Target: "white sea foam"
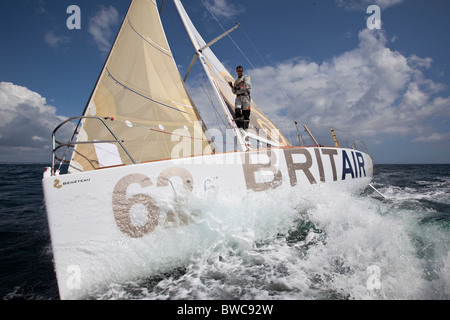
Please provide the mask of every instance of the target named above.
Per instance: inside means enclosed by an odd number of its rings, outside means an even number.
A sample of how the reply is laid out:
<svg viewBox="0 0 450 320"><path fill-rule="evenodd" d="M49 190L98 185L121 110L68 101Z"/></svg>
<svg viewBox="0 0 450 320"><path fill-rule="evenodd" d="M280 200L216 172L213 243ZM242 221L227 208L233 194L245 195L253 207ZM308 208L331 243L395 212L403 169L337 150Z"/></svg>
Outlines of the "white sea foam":
<svg viewBox="0 0 450 320"><path fill-rule="evenodd" d="M448 233L432 224L426 225L420 223L421 216L417 212L399 208L395 203L318 188L312 193L306 194L299 189L295 197L275 191L270 198L253 193L245 201L229 199L211 199L194 205L194 209L202 212L196 224L175 231L179 233L187 232L181 237L185 243L168 243L168 250L186 250L181 268L159 277L152 277L137 281L110 285L109 289L97 295L97 299L282 299L410 299L449 298L450 286L449 272ZM395 194L396 190L392 188L383 191L389 195ZM194 254L186 252L193 247L197 249ZM405 189L405 193L415 193Z"/></svg>

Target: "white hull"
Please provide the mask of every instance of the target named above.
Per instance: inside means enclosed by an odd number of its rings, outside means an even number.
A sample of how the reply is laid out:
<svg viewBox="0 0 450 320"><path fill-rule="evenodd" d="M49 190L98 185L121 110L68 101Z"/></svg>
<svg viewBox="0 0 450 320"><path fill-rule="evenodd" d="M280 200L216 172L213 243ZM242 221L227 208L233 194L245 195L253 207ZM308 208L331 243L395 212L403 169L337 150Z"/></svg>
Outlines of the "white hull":
<svg viewBox="0 0 450 320"><path fill-rule="evenodd" d="M171 160L105 169L75 174L52 176L47 171L44 175L43 184L56 272L61 299L84 299L90 291L112 282L131 280L137 277L163 271L186 259L195 248L190 248L186 237L201 236L193 229L201 213L195 211L195 200L201 201L213 196L233 200L246 197L249 192L266 192L269 196L272 189L279 189L288 192L310 189L322 184L355 192L363 189L370 183L373 173L373 161L367 154L349 149L325 148L297 148L290 148L223 154L184 159Z"/></svg>

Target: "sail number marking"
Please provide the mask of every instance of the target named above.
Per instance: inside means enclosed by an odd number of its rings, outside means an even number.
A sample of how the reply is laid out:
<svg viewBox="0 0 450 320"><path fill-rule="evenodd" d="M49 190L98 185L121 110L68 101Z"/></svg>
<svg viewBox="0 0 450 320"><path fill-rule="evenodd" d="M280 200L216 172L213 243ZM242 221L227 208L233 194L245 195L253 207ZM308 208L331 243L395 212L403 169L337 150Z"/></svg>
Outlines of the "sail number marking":
<svg viewBox="0 0 450 320"><path fill-rule="evenodd" d="M143 174L131 174L121 179L116 185L113 192L112 201L112 205L115 221L120 231L124 234L132 238L141 238L150 233L154 232L159 223L160 214L160 210L155 199L147 194L137 194L127 198L127 191L130 185L134 184L138 184L143 188L154 186L149 177ZM157 179L157 187L164 187L169 186L169 180L173 177L180 177L190 193L193 189L193 177L188 171L182 168L171 168L162 172ZM137 205L143 206L147 212L146 222L141 225L136 225L132 219L132 208ZM166 214L167 219L173 220L176 215L173 210L169 210ZM187 221L180 218L182 223Z"/></svg>

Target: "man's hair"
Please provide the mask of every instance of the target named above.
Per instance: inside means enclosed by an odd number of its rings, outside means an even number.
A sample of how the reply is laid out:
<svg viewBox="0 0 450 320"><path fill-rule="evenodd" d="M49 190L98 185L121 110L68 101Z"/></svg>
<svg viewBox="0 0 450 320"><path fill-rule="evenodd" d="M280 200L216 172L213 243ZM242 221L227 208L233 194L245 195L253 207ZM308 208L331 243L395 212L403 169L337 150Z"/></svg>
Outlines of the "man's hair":
<svg viewBox="0 0 450 320"><path fill-rule="evenodd" d="M240 69L244 70L245 69L241 66L237 66L236 69L236 70Z"/></svg>

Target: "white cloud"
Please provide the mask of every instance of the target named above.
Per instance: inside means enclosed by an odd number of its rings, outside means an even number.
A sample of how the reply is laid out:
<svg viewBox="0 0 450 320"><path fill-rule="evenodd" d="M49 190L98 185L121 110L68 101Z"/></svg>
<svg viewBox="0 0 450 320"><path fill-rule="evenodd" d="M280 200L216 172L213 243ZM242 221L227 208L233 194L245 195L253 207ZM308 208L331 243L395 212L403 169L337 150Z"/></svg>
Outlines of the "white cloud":
<svg viewBox="0 0 450 320"><path fill-rule="evenodd" d="M46 8L47 3L43 0L38 0L38 7L36 8L36 12L43 14L47 13L49 11Z"/></svg>
<svg viewBox="0 0 450 320"><path fill-rule="evenodd" d="M51 161L51 140L52 132L56 126L67 118L57 115L55 107L48 105L46 99L37 93L30 90L24 87L7 82L0 82L0 162L22 162Z"/></svg>
<svg viewBox="0 0 450 320"><path fill-rule="evenodd" d="M68 37L63 36L59 36L55 35L54 31L48 31L45 36L45 39L46 43L52 47L57 48L60 44L65 43L66 43L69 41Z"/></svg>
<svg viewBox="0 0 450 320"><path fill-rule="evenodd" d="M387 134L417 137L425 135L434 136L433 128L426 126L425 122L450 118L450 97L437 96L444 86L424 77L423 70L431 67L433 59L414 56L407 57L386 47L388 42L381 31L365 30L359 32L359 47L335 57L328 62L315 62L302 59L294 59L281 63L275 67L267 67L249 71L252 78L254 90L253 98L267 114L280 122L290 123L291 129L293 119L310 124L328 127L333 126L357 136L375 137L381 134Z"/></svg>
<svg viewBox="0 0 450 320"><path fill-rule="evenodd" d="M207 0L207 4L209 8L214 14L215 15L219 17L223 17L228 19L232 19L236 17L237 15L241 14L246 11L243 7L234 5L228 2L228 0Z"/></svg>
<svg viewBox="0 0 450 320"><path fill-rule="evenodd" d="M428 143L444 141L448 141L450 138L450 131L449 133L439 134L441 133L436 133L426 136L422 136L417 138L412 141L416 142L423 142Z"/></svg>
<svg viewBox="0 0 450 320"><path fill-rule="evenodd" d="M378 5L381 9L385 9L394 6L403 2L405 1L403 0L335 0L337 5L340 6L344 7L349 10L364 10L368 8L368 6L373 5Z"/></svg>
<svg viewBox="0 0 450 320"><path fill-rule="evenodd" d="M119 21L119 13L112 5L107 8L102 6L95 16L89 19L88 31L92 36L99 49L104 52L107 52L111 49L113 37L114 35L113 28L118 25Z"/></svg>
<svg viewBox="0 0 450 320"><path fill-rule="evenodd" d="M408 59L408 63L413 66L416 67L420 68L424 68L428 69L431 68L432 62L433 64L433 59L431 58L420 58L413 54Z"/></svg>

